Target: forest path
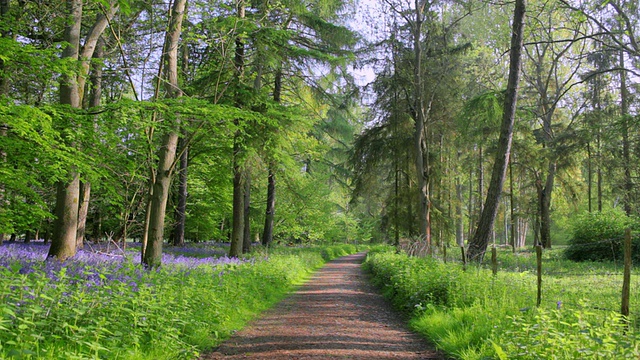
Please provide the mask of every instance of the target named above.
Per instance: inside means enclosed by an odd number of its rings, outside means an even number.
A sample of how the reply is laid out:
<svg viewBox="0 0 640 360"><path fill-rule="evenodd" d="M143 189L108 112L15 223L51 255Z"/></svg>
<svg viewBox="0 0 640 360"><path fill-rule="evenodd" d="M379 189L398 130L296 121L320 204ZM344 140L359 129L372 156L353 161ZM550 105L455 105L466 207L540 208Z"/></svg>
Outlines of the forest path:
<svg viewBox="0 0 640 360"><path fill-rule="evenodd" d="M339 358L363 359L447 359L444 355L435 351L424 339L408 330L399 316L369 282L361 267L365 254L359 253L334 260L328 263L294 293L220 346L215 352L203 355L200 360L221 359L333 359Z"/></svg>

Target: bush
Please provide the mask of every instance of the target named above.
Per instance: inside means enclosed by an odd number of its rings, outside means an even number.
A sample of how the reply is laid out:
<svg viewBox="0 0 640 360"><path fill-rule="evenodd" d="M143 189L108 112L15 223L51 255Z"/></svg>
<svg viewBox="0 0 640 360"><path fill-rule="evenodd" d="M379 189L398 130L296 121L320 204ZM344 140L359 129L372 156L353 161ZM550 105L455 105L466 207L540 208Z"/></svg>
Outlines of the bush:
<svg viewBox="0 0 640 360"><path fill-rule="evenodd" d="M622 259L623 255L623 242L625 229L634 225L631 219L620 211L602 212L586 213L578 217L574 225L572 237L569 242L569 246L565 251L565 257L570 260L575 261L613 261ZM640 239L636 236L633 240L633 253L635 254L636 260L640 259L640 254L636 251L640 249Z"/></svg>

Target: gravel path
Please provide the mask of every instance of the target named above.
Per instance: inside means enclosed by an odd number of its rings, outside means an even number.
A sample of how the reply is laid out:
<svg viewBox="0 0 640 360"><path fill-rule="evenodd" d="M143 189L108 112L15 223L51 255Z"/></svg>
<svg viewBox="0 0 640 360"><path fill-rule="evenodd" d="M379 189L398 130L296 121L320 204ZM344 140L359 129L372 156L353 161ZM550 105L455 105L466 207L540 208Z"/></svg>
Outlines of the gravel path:
<svg viewBox="0 0 640 360"><path fill-rule="evenodd" d="M257 320L225 342L213 353L202 355L201 360L220 359L333 359L339 358L356 359L447 359L419 336L408 331L399 317L369 283L361 268L365 255L361 253L333 260L316 273L314 277L297 291Z"/></svg>

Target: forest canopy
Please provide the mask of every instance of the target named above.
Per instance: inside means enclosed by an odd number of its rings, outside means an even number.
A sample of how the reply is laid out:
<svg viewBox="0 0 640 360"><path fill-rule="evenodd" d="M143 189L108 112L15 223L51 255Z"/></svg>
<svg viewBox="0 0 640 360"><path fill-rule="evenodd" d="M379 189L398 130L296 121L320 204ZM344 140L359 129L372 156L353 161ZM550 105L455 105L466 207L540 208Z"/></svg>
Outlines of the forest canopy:
<svg viewBox="0 0 640 360"><path fill-rule="evenodd" d="M144 264L159 267L163 243L212 241L230 242L230 256L239 256L256 243L323 243L363 241L422 244L427 253L446 246L466 246L482 227L490 241L516 248L537 242L546 247L565 242L574 214L621 208L629 217L638 215L638 147L639 11L635 1L518 1L515 6L482 1L417 0L413 2L390 0L362 2L328 0L269 2L174 0L169 2L122 0L72 0L49 2L0 0L0 239L44 239L52 244L48 255L64 261L90 240L141 241ZM505 120L512 121L508 144L501 146ZM521 9L521 39L511 39Z"/></svg>

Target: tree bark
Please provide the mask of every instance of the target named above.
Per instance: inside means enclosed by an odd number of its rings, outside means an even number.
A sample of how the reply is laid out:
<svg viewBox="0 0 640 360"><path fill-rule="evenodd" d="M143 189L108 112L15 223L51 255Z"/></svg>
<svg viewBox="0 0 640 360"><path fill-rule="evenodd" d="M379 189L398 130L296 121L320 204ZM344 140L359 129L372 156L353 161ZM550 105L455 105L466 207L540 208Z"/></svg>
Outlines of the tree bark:
<svg viewBox="0 0 640 360"><path fill-rule="evenodd" d="M551 240L551 203L557 164L554 159L549 163L546 181L544 186L542 189L543 194L542 194L540 206L540 240L543 248L550 249L552 245Z"/></svg>
<svg viewBox="0 0 640 360"><path fill-rule="evenodd" d="M91 189L91 182L85 182L80 184L80 203L78 213L78 224L76 238L76 245L77 249L83 249L86 231L86 224L88 213L90 199Z"/></svg>
<svg viewBox="0 0 640 360"><path fill-rule="evenodd" d="M229 254L230 257L241 257L244 241L244 189L243 185L241 160L242 150L242 135L240 129L234 134L233 157L233 208L232 213L233 219L231 244ZM238 33L235 43L236 44L234 62L235 69L234 80L239 90L242 74L244 70L245 45L243 39ZM245 7L244 0L238 0L237 7L237 16L242 20L245 16ZM240 106L242 100L236 94L236 106ZM239 119L235 119L235 125L239 126Z"/></svg>
<svg viewBox="0 0 640 360"><path fill-rule="evenodd" d="M275 173L276 165L274 161L269 161L267 192L267 198L265 214L265 223L262 242L263 246L268 246L272 243L273 239L276 197L276 180ZM275 74L274 82L273 99L275 103L280 103L281 99L282 85L282 72L281 68L278 68Z"/></svg>
<svg viewBox="0 0 640 360"><path fill-rule="evenodd" d="M91 192L91 184L89 181L81 182L81 200L79 208L78 221L78 228L76 238L76 247L81 250L84 246L86 230L86 225L89 207ZM102 87L102 64L96 63L94 61L90 78L91 88L91 95L87 106L90 108L95 108L101 105ZM102 59L104 55L104 42L101 38L97 39L93 58L98 59ZM94 129L97 129L97 125L94 121Z"/></svg>
<svg viewBox="0 0 640 360"><path fill-rule="evenodd" d="M166 214L166 207L169 194L178 140L178 123L164 135L158 154L159 160L150 205L148 238L143 258L144 265L151 268L160 267L162 258L162 249L164 237L164 222ZM167 98L178 98L183 95L178 82L178 47L186 3L186 0L176 0L171 10L169 25L165 40L165 52L163 60L165 64L165 89Z"/></svg>
<svg viewBox="0 0 640 360"><path fill-rule="evenodd" d="M239 141L237 138L234 142L233 158L233 193L232 216L233 216L231 245L229 255L231 257L240 257L242 253L244 229L244 191L242 177L242 170L239 163L240 149Z"/></svg>
<svg viewBox="0 0 640 360"><path fill-rule="evenodd" d="M624 180L624 192L623 197L624 205L624 209L627 216L632 215L632 202L633 180L631 174L631 163L630 148L631 146L629 138L629 100L628 91L626 83L626 75L625 70L621 70L620 73L620 85L621 107L622 126L623 156ZM620 51L619 58L620 68L625 69L624 58L624 52Z"/></svg>
<svg viewBox="0 0 640 360"><path fill-rule="evenodd" d="M187 183L188 177L188 160L189 146L183 143L185 141L179 141L179 146L182 152L180 158L179 182L178 189L178 201L175 213L175 224L173 236L173 246L183 246L185 242L186 210L188 193Z"/></svg>
<svg viewBox="0 0 640 360"><path fill-rule="evenodd" d="M265 218L265 224L263 234L262 242L263 246L270 246L273 240L273 232L275 212L275 205L276 197L275 193L276 189L276 181L275 177L274 170L275 165L271 164L270 163L268 173L267 200Z"/></svg>
<svg viewBox="0 0 640 360"><path fill-rule="evenodd" d="M514 12L510 53L510 63L509 76L505 99L501 130L496 157L484 207L476 231L469 245L468 258L473 261L481 262L486 251L497 213L500 197L505 180L508 161L510 156L517 99L519 77L522 59L523 32L526 7L526 0L516 0Z"/></svg>
<svg viewBox="0 0 640 360"><path fill-rule="evenodd" d="M424 19L424 8L425 4L421 4L420 0L415 0L414 4L415 8L415 18L413 26L414 64L414 103L415 121L414 136L415 162L417 177L417 182L419 193L419 209L420 213L419 222L419 232L420 240L425 242L430 252L431 239L430 232L430 216L429 211L430 207L429 186L429 170L425 165L425 151L426 147L425 130L425 125L426 111L424 102L423 93L422 60L423 54L421 36Z"/></svg>
<svg viewBox="0 0 640 360"><path fill-rule="evenodd" d="M85 88L86 76L88 73L91 66L91 60L96 49L100 47L100 39L110 20L116 13L118 11L119 5L117 1L110 1L109 7L104 14L103 12L98 13L98 14L95 22L89 31L84 43L80 56L81 64L81 72L78 77L78 90L81 102L83 101ZM101 65L95 66L100 67Z"/></svg>
<svg viewBox="0 0 640 360"><path fill-rule="evenodd" d="M8 73L5 68L5 64L4 60L0 59L0 74L2 74L0 77L0 96L4 95L8 95L10 90L10 83ZM0 21L4 22L8 21L7 16L9 12L10 7L9 0L0 0ZM6 37L11 36L9 32L5 30L0 33L0 37ZM2 239L0 239L1 244Z"/></svg>
<svg viewBox="0 0 640 360"><path fill-rule="evenodd" d="M513 159L511 156L508 163L509 169L509 190L510 224L510 243L512 246L512 250L515 254L517 247L516 235L517 225L517 219L515 213L515 199L514 190Z"/></svg>
<svg viewBox="0 0 640 360"><path fill-rule="evenodd" d="M250 252L251 248L251 237L250 214L250 209L251 187L251 179L249 171L245 168L244 196L244 208L243 215L244 219L243 244L242 252L246 253Z"/></svg>

